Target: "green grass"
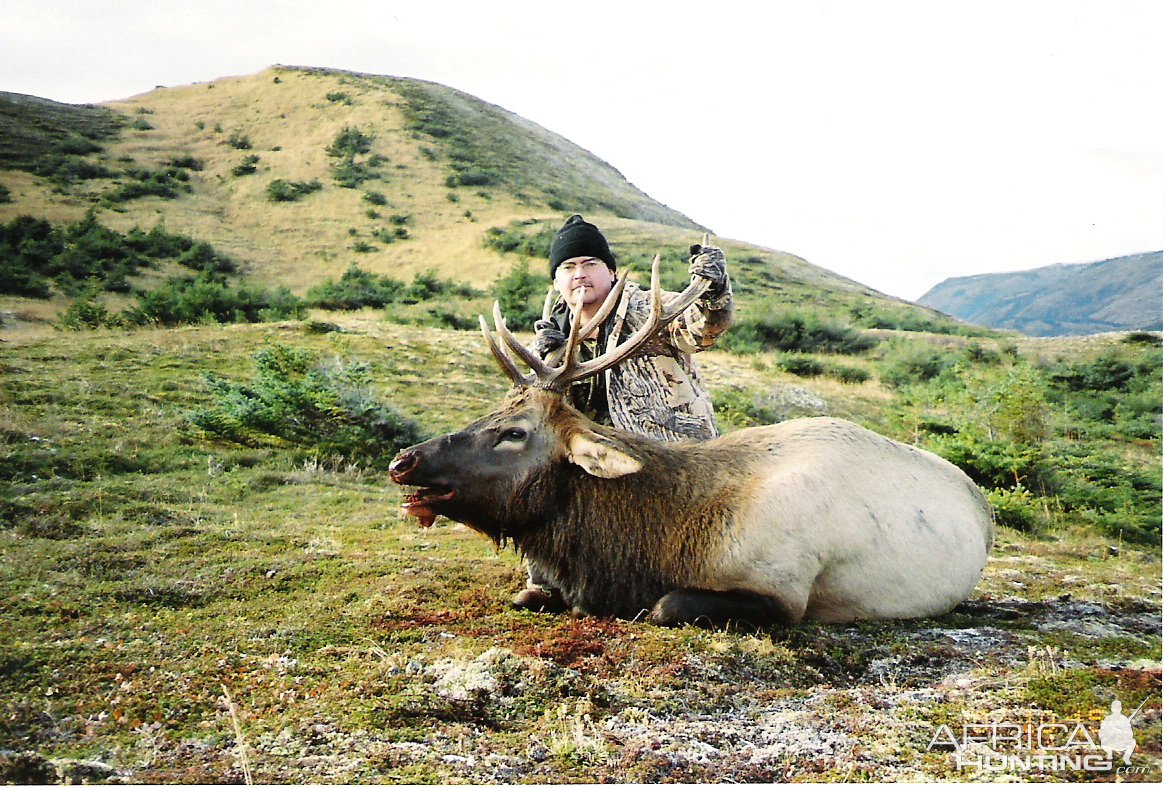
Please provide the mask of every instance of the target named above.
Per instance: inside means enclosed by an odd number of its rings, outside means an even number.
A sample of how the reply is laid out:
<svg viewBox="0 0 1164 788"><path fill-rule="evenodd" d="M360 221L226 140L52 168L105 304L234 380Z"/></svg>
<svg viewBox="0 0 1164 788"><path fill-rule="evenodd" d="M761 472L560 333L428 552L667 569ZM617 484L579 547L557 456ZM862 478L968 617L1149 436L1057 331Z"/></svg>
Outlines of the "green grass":
<svg viewBox="0 0 1164 788"><path fill-rule="evenodd" d="M1005 529L974 607L937 620L836 626L811 624L766 634L661 629L639 622L545 616L509 610L505 602L524 580L519 561L464 528L444 522L425 532L399 515L399 490L373 469L279 448L218 442L189 423L188 414L212 401L205 373L242 383L252 379L254 352L272 343L367 364L377 395L434 433L459 427L498 400L507 386L474 333L397 326L360 313L330 316L344 331L318 332L300 323L69 333L11 342L0 365L0 623L4 645L0 678L0 749L67 766L70 759L97 760L141 783L243 781L242 750L257 782L537 782L881 779L915 773L958 778L942 757L925 751L929 730L944 721L1032 707L1048 715L1091 715L1115 694L1133 705L1159 686L1159 548L1124 544L1118 556L1090 525L1068 513L1037 537ZM1142 745L1135 762L1159 774L1158 699L1135 729ZM772 363L749 368L758 388L794 380ZM812 741L834 742L816 755L787 749L803 729ZM704 366L728 365L738 377L748 362L713 353ZM1065 605L1086 603L1078 617L1051 627ZM243 740L238 741L222 688L232 696ZM978 632L988 640L963 645L955 638ZM768 756L748 747L773 741ZM10 779L21 773L0 757Z"/></svg>

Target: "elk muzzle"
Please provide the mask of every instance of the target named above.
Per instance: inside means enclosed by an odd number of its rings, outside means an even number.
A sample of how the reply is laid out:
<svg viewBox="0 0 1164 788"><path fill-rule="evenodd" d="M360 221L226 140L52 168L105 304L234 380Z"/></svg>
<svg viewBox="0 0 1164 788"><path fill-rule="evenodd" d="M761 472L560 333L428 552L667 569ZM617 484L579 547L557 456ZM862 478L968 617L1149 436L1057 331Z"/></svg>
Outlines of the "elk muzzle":
<svg viewBox="0 0 1164 788"><path fill-rule="evenodd" d="M453 500L456 496L455 489L435 486L422 486L417 491L406 495L402 507L406 515L416 517L422 527L430 527L435 521L439 505ZM413 477L420 473L423 462L423 455L415 449L406 449L397 455L389 466L389 475L392 481L401 485L414 484Z"/></svg>

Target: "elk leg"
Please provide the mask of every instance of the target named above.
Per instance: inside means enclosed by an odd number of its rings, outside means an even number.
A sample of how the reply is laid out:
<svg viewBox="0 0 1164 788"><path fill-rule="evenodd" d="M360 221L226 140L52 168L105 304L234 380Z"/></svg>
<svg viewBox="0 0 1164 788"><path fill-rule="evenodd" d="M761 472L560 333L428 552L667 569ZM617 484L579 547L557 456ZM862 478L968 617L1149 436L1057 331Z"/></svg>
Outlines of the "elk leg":
<svg viewBox="0 0 1164 788"><path fill-rule="evenodd" d="M711 591L695 589L680 589L668 593L657 602L648 617L651 622L665 626L675 626L687 623L708 627L727 627L760 628L777 624L796 624L802 616L803 611L798 614L791 604L777 597L742 591Z"/></svg>
<svg viewBox="0 0 1164 788"><path fill-rule="evenodd" d="M512 598L511 605L515 608L547 613L562 613L570 607L563 598L559 590L552 586L544 574L536 564L527 560L526 565L528 577L526 587Z"/></svg>
<svg viewBox="0 0 1164 788"><path fill-rule="evenodd" d="M513 608L545 613L562 613L570 607L556 590L539 588L526 588L515 595L510 602Z"/></svg>

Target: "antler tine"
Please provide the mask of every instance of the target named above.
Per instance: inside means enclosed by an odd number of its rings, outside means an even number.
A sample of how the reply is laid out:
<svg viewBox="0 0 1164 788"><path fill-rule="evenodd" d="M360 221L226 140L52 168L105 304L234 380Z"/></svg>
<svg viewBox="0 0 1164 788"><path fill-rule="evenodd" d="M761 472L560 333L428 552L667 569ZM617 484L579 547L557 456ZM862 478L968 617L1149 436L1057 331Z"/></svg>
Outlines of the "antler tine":
<svg viewBox="0 0 1164 788"><path fill-rule="evenodd" d="M624 276L618 279L597 313L580 331L580 335L584 338L588 336L600 325L604 322L620 301L624 289L628 280L624 272Z"/></svg>
<svg viewBox="0 0 1164 788"><path fill-rule="evenodd" d="M660 272L660 256L657 252L652 262L651 281L651 301L652 321L657 321L661 319L663 314L661 281Z"/></svg>
<svg viewBox="0 0 1164 788"><path fill-rule="evenodd" d="M542 313L542 320L549 320L551 317L553 307L556 301L557 291L555 287L551 284L548 290L546 298L544 302Z"/></svg>
<svg viewBox="0 0 1164 788"><path fill-rule="evenodd" d="M550 375L551 371L535 353L523 345L509 330L501 313L499 302L495 300L493 310L494 322L498 333L505 342L533 371L534 379L541 381Z"/></svg>
<svg viewBox="0 0 1164 788"><path fill-rule="evenodd" d="M668 302L667 307L668 314L675 313L680 313L685 310L702 296L711 287L711 281L701 277L696 279L681 293L677 295ZM708 247L710 240L710 233L704 232L701 247ZM670 318L665 318L669 323Z"/></svg>
<svg viewBox="0 0 1164 788"><path fill-rule="evenodd" d="M581 309L585 295L584 290L580 289L577 292L577 303L572 306L571 322L566 343L562 355L563 365L554 371L551 377L546 379L545 384L547 388L559 389L557 382L564 372L575 365L575 352L583 337L580 331L580 326L582 314Z"/></svg>
<svg viewBox="0 0 1164 788"><path fill-rule="evenodd" d="M664 316L664 322L669 323L703 295L711 287L711 281L700 277L691 282L685 290L674 297L666 303L666 312Z"/></svg>
<svg viewBox="0 0 1164 788"><path fill-rule="evenodd" d="M488 327L488 323L483 315L479 315L480 328L489 348L498 364L515 385L530 385L534 380L534 375L524 375L509 356L498 344Z"/></svg>

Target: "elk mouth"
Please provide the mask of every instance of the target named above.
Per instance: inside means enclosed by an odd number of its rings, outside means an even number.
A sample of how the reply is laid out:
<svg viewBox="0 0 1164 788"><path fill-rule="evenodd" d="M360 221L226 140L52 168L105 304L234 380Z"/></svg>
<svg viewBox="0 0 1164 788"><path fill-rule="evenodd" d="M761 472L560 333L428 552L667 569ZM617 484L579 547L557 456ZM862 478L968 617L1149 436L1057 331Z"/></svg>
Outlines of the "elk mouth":
<svg viewBox="0 0 1164 788"><path fill-rule="evenodd" d="M422 527L426 528L432 526L438 513L436 509L440 504L453 500L456 495L455 490L438 487L422 487L404 497L402 508L406 515L416 517Z"/></svg>

